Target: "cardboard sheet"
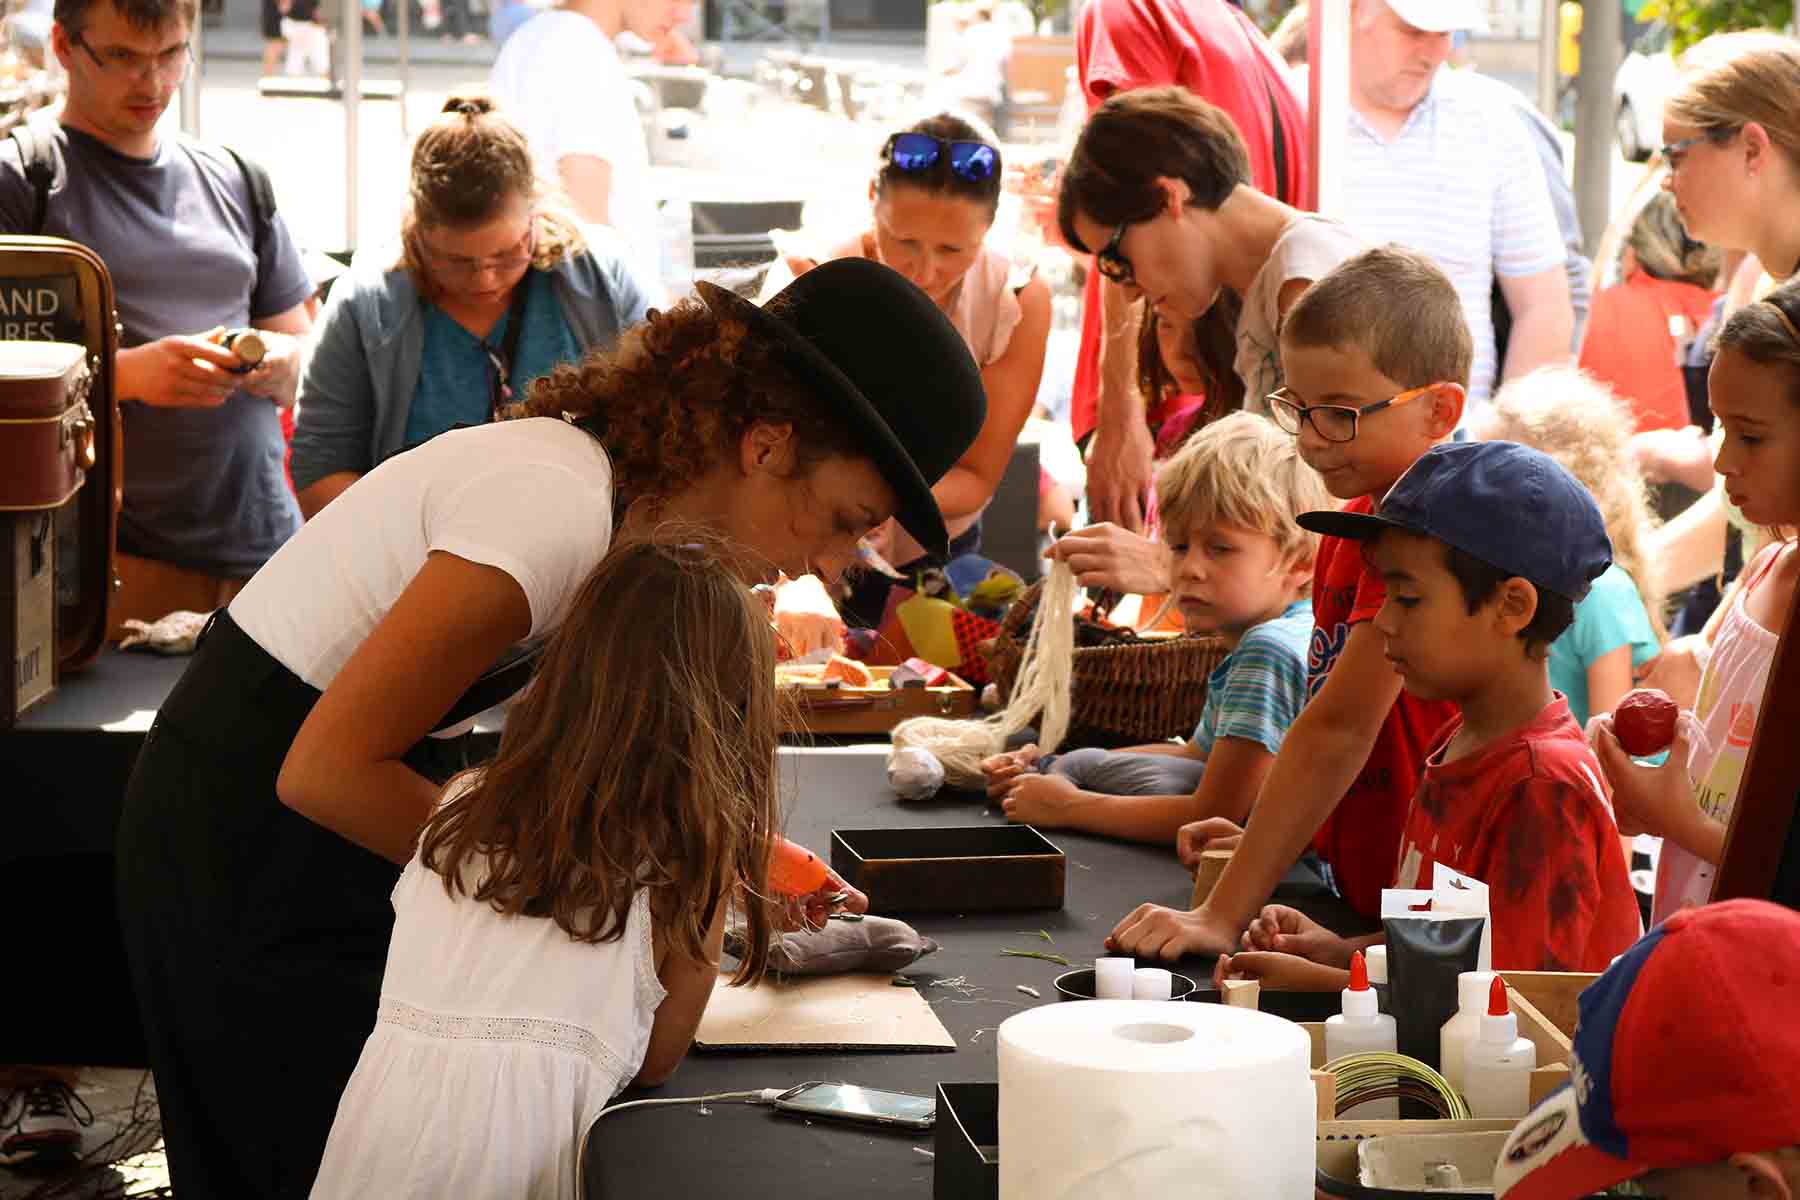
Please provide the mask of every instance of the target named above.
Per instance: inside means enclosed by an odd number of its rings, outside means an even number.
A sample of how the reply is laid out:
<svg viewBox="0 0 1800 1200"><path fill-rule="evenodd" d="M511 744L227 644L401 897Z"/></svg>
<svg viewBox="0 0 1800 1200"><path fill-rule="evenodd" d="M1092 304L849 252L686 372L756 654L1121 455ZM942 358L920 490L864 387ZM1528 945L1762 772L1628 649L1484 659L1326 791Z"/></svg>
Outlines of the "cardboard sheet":
<svg viewBox="0 0 1800 1200"><path fill-rule="evenodd" d="M892 985L889 973L800 978L790 982L766 981L758 987L728 988L723 978L713 992L695 1039L698 1050L821 1050L954 1051L956 1042L916 988Z"/></svg>

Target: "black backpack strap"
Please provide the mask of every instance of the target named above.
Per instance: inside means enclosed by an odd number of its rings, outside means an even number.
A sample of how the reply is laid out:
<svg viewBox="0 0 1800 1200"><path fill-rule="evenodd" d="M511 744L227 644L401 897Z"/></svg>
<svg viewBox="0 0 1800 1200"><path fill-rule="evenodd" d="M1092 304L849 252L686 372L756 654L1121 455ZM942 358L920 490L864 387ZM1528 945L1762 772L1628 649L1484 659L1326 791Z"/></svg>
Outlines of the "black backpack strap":
<svg viewBox="0 0 1800 1200"><path fill-rule="evenodd" d="M57 169L57 152L54 140L43 131L22 122L10 130L10 136L18 146L24 174L34 193L34 206L30 234L42 234L46 225L49 195L54 183Z"/></svg>
<svg viewBox="0 0 1800 1200"><path fill-rule="evenodd" d="M245 179L250 202L253 231L253 249L260 265L267 239L267 230L276 210L275 196L271 178L262 166L227 145L225 150L237 164Z"/></svg>

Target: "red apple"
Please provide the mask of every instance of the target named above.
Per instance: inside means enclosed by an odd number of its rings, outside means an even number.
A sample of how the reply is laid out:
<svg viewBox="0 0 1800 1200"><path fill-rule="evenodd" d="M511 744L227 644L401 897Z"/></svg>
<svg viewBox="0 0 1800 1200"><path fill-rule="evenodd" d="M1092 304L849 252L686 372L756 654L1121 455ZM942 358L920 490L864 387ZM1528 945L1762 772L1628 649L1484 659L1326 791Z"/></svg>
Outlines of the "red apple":
<svg viewBox="0 0 1800 1200"><path fill-rule="evenodd" d="M1613 730L1622 747L1633 757L1644 757L1656 754L1666 749L1674 739L1679 711L1678 707L1666 693L1659 689L1641 688L1629 693L1618 702L1613 714Z"/></svg>

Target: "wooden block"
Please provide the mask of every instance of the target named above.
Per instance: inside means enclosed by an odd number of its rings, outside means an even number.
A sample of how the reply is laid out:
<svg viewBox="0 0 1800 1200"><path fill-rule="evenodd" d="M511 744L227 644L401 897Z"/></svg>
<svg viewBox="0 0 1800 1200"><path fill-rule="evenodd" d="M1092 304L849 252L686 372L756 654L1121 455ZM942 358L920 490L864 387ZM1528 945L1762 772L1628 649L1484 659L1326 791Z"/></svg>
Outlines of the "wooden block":
<svg viewBox="0 0 1800 1200"><path fill-rule="evenodd" d="M1210 895L1231 859L1232 852L1227 850L1208 850L1203 853L1195 874L1195 885L1190 907L1199 908Z"/></svg>
<svg viewBox="0 0 1800 1200"><path fill-rule="evenodd" d="M1595 973L1569 972L1522 972L1506 971L1501 973L1514 995L1522 996L1555 1028L1572 1039L1579 1015L1578 995L1599 976Z"/></svg>
<svg viewBox="0 0 1800 1200"><path fill-rule="evenodd" d="M1223 981L1224 1003L1228 1006L1255 1009L1259 1008L1260 992L1260 981L1254 980L1227 979Z"/></svg>
<svg viewBox="0 0 1800 1200"><path fill-rule="evenodd" d="M1312 1070L1311 1075L1315 1091L1317 1118L1319 1122L1335 1121L1336 1117L1336 1086L1334 1073L1321 1070Z"/></svg>

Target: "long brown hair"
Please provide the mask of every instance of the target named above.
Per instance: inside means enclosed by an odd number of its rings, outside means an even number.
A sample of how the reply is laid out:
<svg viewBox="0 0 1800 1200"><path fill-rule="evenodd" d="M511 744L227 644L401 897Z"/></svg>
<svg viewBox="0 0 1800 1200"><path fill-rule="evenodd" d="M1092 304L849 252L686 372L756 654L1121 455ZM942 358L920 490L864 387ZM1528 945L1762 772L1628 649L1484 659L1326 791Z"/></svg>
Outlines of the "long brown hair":
<svg viewBox="0 0 1800 1200"><path fill-rule="evenodd" d="M766 614L731 570L717 539L691 528L667 527L614 547L587 580L546 650L536 676L509 716L497 758L438 808L421 833L421 861L444 877L445 887L505 914L550 918L576 941L599 943L621 938L635 892L648 888L656 924L683 955L702 961L705 932L721 905L736 899L746 913L748 950L732 982L754 982L766 969L772 910L763 893L778 816L775 755L779 736L773 645Z"/></svg>
<svg viewBox="0 0 1800 1200"><path fill-rule="evenodd" d="M1141 302L1137 360L1137 386L1148 408L1152 412L1177 385L1173 375L1164 361L1158 334L1162 321L1147 298ZM1206 388L1204 407L1194 427L1198 428L1242 407L1244 388L1233 371L1229 377L1238 383L1235 389L1214 386L1214 374L1207 369L1207 353L1202 338L1216 338L1222 327L1203 319L1190 325L1195 341L1195 358L1203 370L1203 383ZM1230 363L1235 356L1235 331L1224 329L1232 342L1228 348L1215 348L1209 353Z"/></svg>
<svg viewBox="0 0 1800 1200"><path fill-rule="evenodd" d="M413 145L406 207L401 221L402 265L427 300L435 300L441 291L423 265L418 236L421 229L467 230L489 222L516 198L534 203L535 242L531 266L545 270L586 248L579 222L559 196L544 191L535 176L531 154L524 133L498 112L492 99L478 91L451 94L437 117L418 136Z"/></svg>
<svg viewBox="0 0 1800 1200"><path fill-rule="evenodd" d="M580 420L605 446L613 469L617 521L638 501L656 502L679 493L731 459L750 425L759 422L793 427L801 470L830 455L866 457L843 420L834 417L786 362L783 349L771 338L754 333L743 321L720 315L699 299L688 298L625 332L611 352L593 352L576 364L563 364L533 383L525 402L506 411L506 417L559 416Z"/></svg>
<svg viewBox="0 0 1800 1200"><path fill-rule="evenodd" d="M1223 111L1181 87L1143 88L1113 96L1096 110L1084 128L1064 172L1057 212L1060 230L1071 248L1090 253L1100 248L1083 246L1073 224L1077 213L1107 227L1152 219L1161 211L1165 196L1155 181L1161 177L1183 180L1190 189L1189 205L1211 211L1219 209L1238 186L1252 183L1248 155L1239 131ZM1195 323L1196 353L1211 412L1230 412L1242 407L1245 387L1235 372L1236 328L1242 309L1242 297L1223 286L1214 305Z"/></svg>

